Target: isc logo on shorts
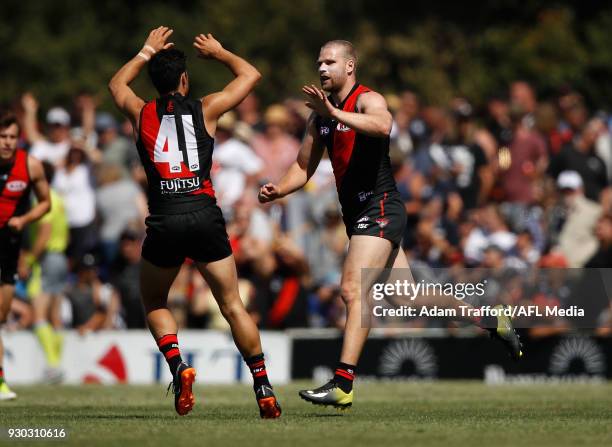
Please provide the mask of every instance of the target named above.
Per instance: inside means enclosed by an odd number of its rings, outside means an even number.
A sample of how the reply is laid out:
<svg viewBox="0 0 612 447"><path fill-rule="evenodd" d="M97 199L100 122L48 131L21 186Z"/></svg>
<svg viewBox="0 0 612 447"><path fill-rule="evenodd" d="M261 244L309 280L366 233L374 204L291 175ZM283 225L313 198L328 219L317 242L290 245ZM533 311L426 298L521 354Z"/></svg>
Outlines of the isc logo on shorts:
<svg viewBox="0 0 612 447"><path fill-rule="evenodd" d="M11 192L19 192L25 190L27 187L27 183L23 181L19 180L13 180L15 181L8 182L6 185L7 190Z"/></svg>
<svg viewBox="0 0 612 447"><path fill-rule="evenodd" d="M330 131L329 127L321 127L320 130L320 134L321 136L325 136L329 134L330 132Z"/></svg>

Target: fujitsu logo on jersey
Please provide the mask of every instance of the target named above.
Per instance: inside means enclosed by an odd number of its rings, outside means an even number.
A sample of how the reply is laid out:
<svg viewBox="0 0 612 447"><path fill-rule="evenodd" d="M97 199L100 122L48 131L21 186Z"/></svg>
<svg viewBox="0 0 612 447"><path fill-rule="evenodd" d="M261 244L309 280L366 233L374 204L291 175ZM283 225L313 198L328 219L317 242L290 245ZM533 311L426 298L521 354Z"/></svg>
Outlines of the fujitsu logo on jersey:
<svg viewBox="0 0 612 447"><path fill-rule="evenodd" d="M201 181L199 177L193 177L191 178L178 178L160 181L160 188L162 193L185 193L189 192L194 191L200 188Z"/></svg>

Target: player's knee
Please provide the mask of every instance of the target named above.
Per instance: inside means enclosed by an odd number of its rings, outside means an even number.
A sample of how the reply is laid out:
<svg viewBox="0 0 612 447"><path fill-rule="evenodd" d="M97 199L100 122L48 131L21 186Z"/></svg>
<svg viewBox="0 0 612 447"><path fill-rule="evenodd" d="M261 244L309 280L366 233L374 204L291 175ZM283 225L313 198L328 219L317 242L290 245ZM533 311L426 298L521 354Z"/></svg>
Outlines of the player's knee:
<svg viewBox="0 0 612 447"><path fill-rule="evenodd" d="M235 302L220 304L220 310L222 314L226 320L232 320L236 318L244 311L244 307L240 301Z"/></svg>
<svg viewBox="0 0 612 447"><path fill-rule="evenodd" d="M348 281L341 284L341 295L344 302L348 305L352 304L355 302L360 300L360 288L359 283L352 281Z"/></svg>

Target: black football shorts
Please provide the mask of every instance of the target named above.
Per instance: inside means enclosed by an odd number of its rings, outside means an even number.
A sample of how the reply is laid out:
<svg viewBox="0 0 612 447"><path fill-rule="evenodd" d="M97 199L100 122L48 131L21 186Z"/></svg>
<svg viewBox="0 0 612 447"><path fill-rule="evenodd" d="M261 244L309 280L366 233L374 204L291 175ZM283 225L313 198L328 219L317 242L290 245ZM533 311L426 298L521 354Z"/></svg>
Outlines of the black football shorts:
<svg viewBox="0 0 612 447"><path fill-rule="evenodd" d="M0 284L15 284L17 276L17 270L22 238L22 233L15 233L5 226L6 227L0 228Z"/></svg>
<svg viewBox="0 0 612 447"><path fill-rule="evenodd" d="M344 222L346 226L347 234L349 238L355 235L364 235L378 237L389 240L395 247L399 246L403 236L407 220L405 208L400 196L398 192L393 191L376 196L369 199L365 207L352 215L344 214Z"/></svg>
<svg viewBox="0 0 612 447"><path fill-rule="evenodd" d="M216 204L204 206L196 211L179 214L152 214L145 221L147 228L142 250L142 257L156 266L167 268L179 266L184 262L185 258L189 258L197 262L214 262L225 258L232 254L222 212Z"/></svg>

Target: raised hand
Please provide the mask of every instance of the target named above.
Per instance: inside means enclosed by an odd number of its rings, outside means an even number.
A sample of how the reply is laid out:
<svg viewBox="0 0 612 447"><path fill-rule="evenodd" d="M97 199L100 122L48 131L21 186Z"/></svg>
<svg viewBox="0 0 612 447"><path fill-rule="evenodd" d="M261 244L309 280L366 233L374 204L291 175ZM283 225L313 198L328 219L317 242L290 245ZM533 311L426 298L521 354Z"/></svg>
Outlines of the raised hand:
<svg viewBox="0 0 612 447"><path fill-rule="evenodd" d="M171 42L167 42L168 38L173 34L173 30L165 26L161 26L152 30L144 43L143 52L147 51L149 56L152 56L156 53L164 49L168 49L175 44Z"/></svg>
<svg viewBox="0 0 612 447"><path fill-rule="evenodd" d="M206 35L202 34L196 35L193 45L196 49L198 53L198 57L205 59L216 59L223 49L222 45L213 37L213 36L209 33Z"/></svg>
<svg viewBox="0 0 612 447"><path fill-rule="evenodd" d="M31 92L27 92L22 95L21 99L21 103L23 108L26 113L32 113L36 114L37 110L38 110L39 104L35 96Z"/></svg>
<svg viewBox="0 0 612 447"><path fill-rule="evenodd" d="M308 99L306 106L313 110L318 114L323 117L331 117L333 111L336 108L332 105L327 96L322 90L315 86L311 84L310 86L303 86L302 91L307 95Z"/></svg>

